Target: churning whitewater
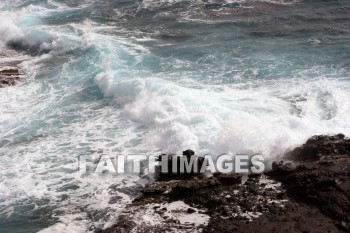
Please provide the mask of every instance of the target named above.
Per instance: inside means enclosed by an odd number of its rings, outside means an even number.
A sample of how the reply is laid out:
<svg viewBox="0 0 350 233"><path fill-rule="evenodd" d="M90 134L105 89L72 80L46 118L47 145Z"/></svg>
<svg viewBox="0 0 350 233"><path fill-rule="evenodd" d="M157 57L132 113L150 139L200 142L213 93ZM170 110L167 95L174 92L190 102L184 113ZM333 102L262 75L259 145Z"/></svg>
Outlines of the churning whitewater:
<svg viewBox="0 0 350 233"><path fill-rule="evenodd" d="M17 85L0 89L0 165L1 169L0 190L0 232L6 232L10 229L20 232L86 232L112 225L123 207L139 194L140 186L137 175L107 174L81 175L78 166L79 155L98 156L102 155L179 153L185 149L192 148L200 155L230 153L259 153L269 162L316 134L341 133L350 135L350 78L349 74L350 60L350 5L349 1L227 0L192 1L174 0L135 1L85 0L14 0L0 2L0 69L17 66L24 76Z"/></svg>

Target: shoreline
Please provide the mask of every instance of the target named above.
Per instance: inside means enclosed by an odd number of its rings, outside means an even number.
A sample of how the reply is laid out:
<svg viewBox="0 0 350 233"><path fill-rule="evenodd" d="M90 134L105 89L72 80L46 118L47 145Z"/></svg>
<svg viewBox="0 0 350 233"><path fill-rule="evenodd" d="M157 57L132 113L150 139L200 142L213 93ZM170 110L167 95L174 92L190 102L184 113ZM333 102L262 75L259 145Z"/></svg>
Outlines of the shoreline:
<svg viewBox="0 0 350 233"><path fill-rule="evenodd" d="M283 161L273 161L271 170L261 175L250 175L245 181L240 174L215 174L210 177L199 175L183 179L172 179L160 181L156 181L145 186L143 190L143 195L133 201L120 215L113 226L107 229L96 231L101 233L146 232L248 232L252 231L267 232L345 232L350 230L350 219L348 215L350 208L350 139L341 134L331 136L321 135L312 137L304 144L285 154Z"/></svg>
<svg viewBox="0 0 350 233"><path fill-rule="evenodd" d="M27 59L23 54L19 53L14 50L5 48L6 47L0 47L3 51L0 52L0 88L3 88L17 85L20 81L24 79L25 77L24 71L20 66L21 63L27 60Z"/></svg>

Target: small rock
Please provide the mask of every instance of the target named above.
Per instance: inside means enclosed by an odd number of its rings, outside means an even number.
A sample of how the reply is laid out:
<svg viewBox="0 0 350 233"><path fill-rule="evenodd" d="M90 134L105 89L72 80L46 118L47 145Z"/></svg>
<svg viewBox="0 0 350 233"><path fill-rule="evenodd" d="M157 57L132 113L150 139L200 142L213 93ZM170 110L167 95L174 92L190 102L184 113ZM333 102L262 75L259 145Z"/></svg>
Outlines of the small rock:
<svg viewBox="0 0 350 233"><path fill-rule="evenodd" d="M186 212L190 214L193 213L197 212L196 211L196 210L192 208L188 208Z"/></svg>

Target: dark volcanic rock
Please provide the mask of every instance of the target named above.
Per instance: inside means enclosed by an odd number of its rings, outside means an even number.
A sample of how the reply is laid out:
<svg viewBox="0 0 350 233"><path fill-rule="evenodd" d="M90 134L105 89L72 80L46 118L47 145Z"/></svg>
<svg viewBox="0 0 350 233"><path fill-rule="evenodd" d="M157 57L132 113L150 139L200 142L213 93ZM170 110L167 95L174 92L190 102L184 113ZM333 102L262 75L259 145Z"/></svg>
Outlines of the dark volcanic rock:
<svg viewBox="0 0 350 233"><path fill-rule="evenodd" d="M314 136L307 140L305 144L292 150L291 152L287 153L286 158L292 159L292 160L301 162L306 161L306 162L311 161L315 161L319 160L323 156L333 156L349 154L350 152L350 139L345 137L343 134L339 134L332 136L322 135Z"/></svg>
<svg viewBox="0 0 350 233"><path fill-rule="evenodd" d="M230 184L227 180L231 181L231 184L238 183L241 181L241 176L236 174L232 174L228 175L225 175L226 180L221 177L220 175L216 175L211 177L207 177L203 175L194 176L190 178L186 179L175 179L167 181L157 181L146 185L142 191L146 195L161 194L168 191L174 194L181 195L181 193L193 192L200 189L223 184Z"/></svg>
<svg viewBox="0 0 350 233"><path fill-rule="evenodd" d="M216 173L218 174L214 174L214 177L219 180L220 183L230 185L236 184L240 184L242 181L242 176L237 174L228 174Z"/></svg>
<svg viewBox="0 0 350 233"><path fill-rule="evenodd" d="M204 165L205 159L202 157L194 156L195 152L192 150L183 151L183 156L171 155L163 154L159 156L157 160L161 164L157 167L156 167L158 179L163 181L167 180L180 179L186 179L192 176L196 175L200 175L204 173L202 169ZM185 169L186 165L188 165L190 169Z"/></svg>
<svg viewBox="0 0 350 233"><path fill-rule="evenodd" d="M15 85L20 78L20 74L18 69L16 68L8 68L0 70L0 88L3 87Z"/></svg>
<svg viewBox="0 0 350 233"><path fill-rule="evenodd" d="M200 174L193 174L180 178L169 175L163 173L164 178L148 185L143 190L143 195L133 201L120 216L114 226L101 232L116 232L120 233L133 232L213 232L217 233L228 232L350 232L350 140L341 134L333 136L315 136L311 138L303 145L287 153L285 157L286 161L273 162L271 171L264 175L250 175L242 181L242 175L232 174L215 174L210 177ZM185 223L184 219L192 220L199 216L207 220L202 223ZM195 153L188 150L184 156L192 157ZM180 210L169 207L175 204L180 206Z"/></svg>
<svg viewBox="0 0 350 233"><path fill-rule="evenodd" d="M326 215L335 220L339 228L345 231L350 231L350 143L350 139L341 134L333 136L328 136L324 135L311 137L304 145L295 149L287 154L286 159L289 159L293 162L274 162L273 169L268 175L282 182L286 188L290 196L300 201L311 204L319 209Z"/></svg>
<svg viewBox="0 0 350 233"><path fill-rule="evenodd" d="M110 233L145 232L197 232L197 231L218 233L223 232L333 232L339 232L335 224L318 210L312 206L292 200L287 199L286 195L277 183L262 176L250 176L245 183L241 183L241 176L236 174L229 175L215 174L215 176L209 177L202 176L189 178L188 180L158 181L145 187L144 192L151 187L182 185L188 187L188 190L182 189L171 189L164 192L150 192L132 202L121 215L114 226L101 232ZM204 225L183 224L173 217L168 217L169 213L174 215L179 214L189 219L193 218L193 214L199 214L210 217L209 221ZM171 213L166 206L179 201L183 202L189 206ZM153 225L148 224L143 218L150 216L157 219L163 219L160 223ZM237 182L226 182L226 179ZM224 182L219 181L225 176ZM214 185L207 185L213 181Z"/></svg>
<svg viewBox="0 0 350 233"><path fill-rule="evenodd" d="M10 68L6 69L0 70L0 74L3 75L9 75L7 76L14 75L19 75L19 70L15 68Z"/></svg>

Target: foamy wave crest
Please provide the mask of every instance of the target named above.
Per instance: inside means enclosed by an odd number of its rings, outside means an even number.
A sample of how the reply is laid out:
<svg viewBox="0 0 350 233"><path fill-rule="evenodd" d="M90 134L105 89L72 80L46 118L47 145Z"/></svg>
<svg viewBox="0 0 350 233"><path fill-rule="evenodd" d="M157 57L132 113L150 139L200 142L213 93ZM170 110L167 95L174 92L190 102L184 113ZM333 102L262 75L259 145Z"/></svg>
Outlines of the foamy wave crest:
<svg viewBox="0 0 350 233"><path fill-rule="evenodd" d="M2 22L0 26L0 44L2 47L6 46L13 49L33 55L37 55L46 54L51 52L60 54L79 49L83 49L84 45L89 46L89 44L85 44L86 37L83 32L74 26L70 27L65 26L53 28L45 27L45 22L43 22L41 18L45 16L48 12L59 14L62 10L64 13L64 8L57 10L50 10L40 7L35 7L30 5L27 7L22 9L16 13L8 11L0 12L0 21ZM75 35L80 32L82 36ZM33 27L34 24L37 27Z"/></svg>
<svg viewBox="0 0 350 233"><path fill-rule="evenodd" d="M93 157L138 154L157 155L160 151L178 153L189 148L196 150L197 154L246 153L260 153L267 159L275 159L288 149L302 143L311 135L323 133L343 133L350 136L348 63L345 42L342 46L344 54L338 54L339 46L333 47L324 39L319 39L322 43L310 45L305 36L295 42L296 34L284 41L275 36L276 27L268 28L274 35L263 37L250 32L260 31L265 22L275 22L275 15L271 15L274 21L260 21L267 14L248 25L236 25L228 30L196 24L178 24L182 18L198 13L200 19L207 21L212 18L221 20L224 13L229 17L240 17L235 11L239 4L227 5L228 1L201 1L182 3L178 1L140 1L133 3L87 0L81 10L75 8L77 1L39 1L18 1L18 8L0 13L6 23L0 25L2 43L20 51L20 68L32 71L33 78L23 85L0 89L0 158L2 178L0 186L0 221L11 224L20 220L23 224L15 229L20 231L30 224L42 223L37 230L49 227L43 232L64 232L92 231L113 224L120 211L139 193L138 176L118 174L94 174L83 175L78 172L78 155L85 155ZM157 14L170 12L184 17L170 17L157 25ZM126 11L125 20L115 20L113 10L116 5L122 14ZM187 30L193 37L182 36L183 29ZM191 28L198 26L198 31L192 32ZM317 60L322 54L326 60ZM25 52L40 56L27 56ZM245 8L251 17L250 8ZM36 5L48 7L43 9ZM157 6L164 7L158 11Z"/></svg>
<svg viewBox="0 0 350 233"><path fill-rule="evenodd" d="M18 39L19 38L23 38L23 33L19 27L15 24L11 18L12 15L8 13L4 13L0 14L0 22L1 20L0 29L0 42L4 45L9 42L9 41Z"/></svg>
<svg viewBox="0 0 350 233"><path fill-rule="evenodd" d="M147 128L147 133L143 138L142 145L150 150L159 150L177 153L186 148L192 148L201 153L209 153L215 155L223 153L262 153L266 159L275 159L283 154L285 150L302 142L310 136L316 133L349 132L349 125L343 125L346 109L350 109L345 98L350 90L344 90L335 82L324 80L322 82L314 80L300 87L298 81L291 82L284 80L282 82L266 84L252 89L248 84L246 88L234 86L229 87L220 92L212 91L208 88L196 89L180 86L170 82L155 78L120 80L110 72L108 75L101 74L97 76L96 81L107 97L112 96L118 104L123 104L121 115L125 120L130 120ZM279 85L279 91L275 92L271 86Z"/></svg>

